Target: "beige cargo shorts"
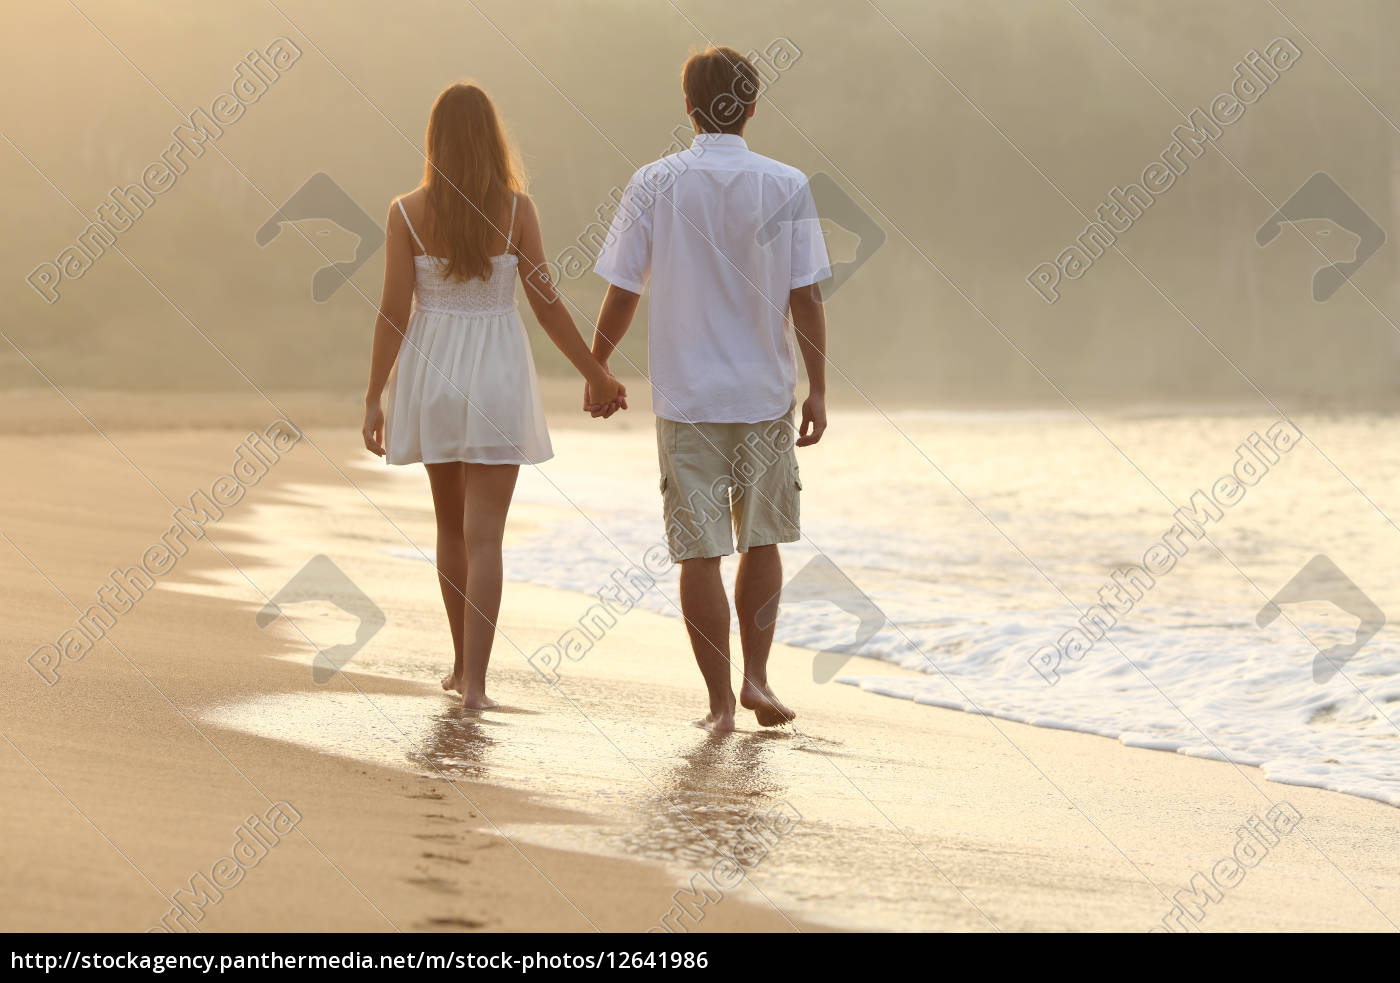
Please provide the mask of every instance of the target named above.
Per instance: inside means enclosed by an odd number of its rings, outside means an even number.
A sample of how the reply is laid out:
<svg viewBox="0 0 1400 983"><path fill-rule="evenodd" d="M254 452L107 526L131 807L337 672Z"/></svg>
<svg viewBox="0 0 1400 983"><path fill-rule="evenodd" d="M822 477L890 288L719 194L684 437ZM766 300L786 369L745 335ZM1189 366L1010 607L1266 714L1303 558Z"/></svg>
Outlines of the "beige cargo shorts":
<svg viewBox="0 0 1400 983"><path fill-rule="evenodd" d="M728 555L736 550L746 552L749 548L797 541L800 537L799 514L800 477L795 451L795 433L792 408L784 418L760 423L685 423L657 418L657 439L666 534L672 562Z"/></svg>

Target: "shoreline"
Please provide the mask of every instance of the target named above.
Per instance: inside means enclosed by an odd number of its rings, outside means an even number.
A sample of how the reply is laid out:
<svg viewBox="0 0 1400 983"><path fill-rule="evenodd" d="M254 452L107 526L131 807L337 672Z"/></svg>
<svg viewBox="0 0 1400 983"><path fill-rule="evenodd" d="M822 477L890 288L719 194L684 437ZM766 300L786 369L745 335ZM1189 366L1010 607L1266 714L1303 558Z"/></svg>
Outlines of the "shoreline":
<svg viewBox="0 0 1400 983"><path fill-rule="evenodd" d="M266 397L256 392L130 392L112 389L68 390L68 397L104 431L139 431L162 432L235 428L247 421L277 415L273 403L300 426L329 429L355 428L363 410L362 396L353 392L269 391ZM1080 408L1088 415L1120 419L1145 419L1174 416L1184 412L1208 418L1278 417L1273 407L1249 402L1199 405L1165 400L1132 402L1080 400L1075 408L1062 400L1014 400L988 404L970 400L933 402L907 397L888 398L873 406L861 394L841 385L828 392L828 412L888 413L900 416L977 417L1078 418ZM53 410L53 390L45 386L0 391L0 409L6 413L12 434L90 434L93 428L79 413L63 404L61 413ZM540 376L541 394L551 430L570 430L600 425L580 410L581 384L572 378ZM1399 396L1390 404L1357 405L1300 398L1291 412L1301 416L1328 416L1345 413L1377 418L1400 414ZM606 422L611 429L652 428L649 385L643 377L625 377L631 409ZM179 419L168 418L171 406L178 407ZM798 383L799 402L805 389Z"/></svg>

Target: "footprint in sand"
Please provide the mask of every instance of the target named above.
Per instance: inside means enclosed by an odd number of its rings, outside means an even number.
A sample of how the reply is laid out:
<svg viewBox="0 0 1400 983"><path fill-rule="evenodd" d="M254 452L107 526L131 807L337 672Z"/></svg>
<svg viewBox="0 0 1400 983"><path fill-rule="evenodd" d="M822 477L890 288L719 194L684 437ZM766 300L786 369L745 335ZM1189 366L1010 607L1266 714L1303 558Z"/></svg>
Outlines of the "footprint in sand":
<svg viewBox="0 0 1400 983"><path fill-rule="evenodd" d="M425 859L441 861L461 865L467 865L472 862L469 858L465 858L444 854L426 852L420 855Z"/></svg>
<svg viewBox="0 0 1400 983"><path fill-rule="evenodd" d="M485 928L488 923L462 917L440 917L427 919L421 926L427 928L470 930Z"/></svg>
<svg viewBox="0 0 1400 983"><path fill-rule="evenodd" d="M466 821L460 818L439 813L424 814L424 818L436 823L443 823L462 824Z"/></svg>
<svg viewBox="0 0 1400 983"><path fill-rule="evenodd" d="M437 877L425 874L425 876L405 878L406 883L442 894L456 895L462 892L453 881L446 878Z"/></svg>

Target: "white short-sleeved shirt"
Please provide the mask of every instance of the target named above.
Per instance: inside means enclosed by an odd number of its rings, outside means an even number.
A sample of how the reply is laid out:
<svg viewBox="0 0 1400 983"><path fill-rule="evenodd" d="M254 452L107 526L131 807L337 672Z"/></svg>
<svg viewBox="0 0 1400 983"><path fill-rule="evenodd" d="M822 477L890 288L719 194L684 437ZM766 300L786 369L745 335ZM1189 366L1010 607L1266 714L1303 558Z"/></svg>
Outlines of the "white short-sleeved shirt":
<svg viewBox="0 0 1400 983"><path fill-rule="evenodd" d="M763 422L783 417L792 405L797 378L794 342L788 322L789 291L829 278L831 272L819 220L804 174L797 169L749 151L740 135L698 133L690 148L640 168L630 180L595 266L595 272L621 289L640 294L650 279L649 364L656 415L681 422Z"/></svg>

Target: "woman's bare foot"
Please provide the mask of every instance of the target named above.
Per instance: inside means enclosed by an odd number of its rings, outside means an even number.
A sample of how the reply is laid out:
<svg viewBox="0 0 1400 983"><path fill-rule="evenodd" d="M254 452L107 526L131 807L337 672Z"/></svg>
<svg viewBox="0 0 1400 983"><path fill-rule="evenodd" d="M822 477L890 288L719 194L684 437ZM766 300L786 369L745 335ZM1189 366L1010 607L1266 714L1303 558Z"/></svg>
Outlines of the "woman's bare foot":
<svg viewBox="0 0 1400 983"><path fill-rule="evenodd" d="M461 693L462 691L460 680L456 674L452 673L442 678L441 684L444 691Z"/></svg>
<svg viewBox="0 0 1400 983"><path fill-rule="evenodd" d="M739 703L745 708L754 711L759 724L763 726L776 726L793 721L797 715L780 701L766 683L760 687L746 680L739 696Z"/></svg>
<svg viewBox="0 0 1400 983"><path fill-rule="evenodd" d="M471 709L482 710L491 709L500 705L497 702L486 696L484 692L480 693L473 693L469 691L464 693L462 705L464 709Z"/></svg>
<svg viewBox="0 0 1400 983"><path fill-rule="evenodd" d="M728 733L735 730L734 716L732 710L721 714L711 713L702 718L692 722L693 726L715 733Z"/></svg>
<svg viewBox="0 0 1400 983"><path fill-rule="evenodd" d="M717 704L712 701L710 712L703 718L692 722L693 726L715 733L727 733L735 730L734 714L735 708L734 698L731 691L727 697L727 704Z"/></svg>

